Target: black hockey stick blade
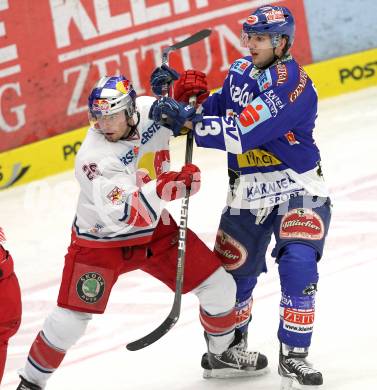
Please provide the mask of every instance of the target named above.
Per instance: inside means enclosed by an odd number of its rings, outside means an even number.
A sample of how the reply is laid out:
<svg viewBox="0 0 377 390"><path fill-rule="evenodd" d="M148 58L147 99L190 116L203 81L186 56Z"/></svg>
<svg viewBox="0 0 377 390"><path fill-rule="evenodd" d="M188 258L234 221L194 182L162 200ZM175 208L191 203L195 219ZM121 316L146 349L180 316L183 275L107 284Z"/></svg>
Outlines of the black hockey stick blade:
<svg viewBox="0 0 377 390"><path fill-rule="evenodd" d="M168 56L171 51L174 51L193 44L210 36L212 32L212 30L208 29L204 29L179 42L174 44L170 46L163 49L162 52L162 62L163 64L168 62Z"/></svg>
<svg viewBox="0 0 377 390"><path fill-rule="evenodd" d="M177 323L180 315L182 290L183 282L183 277L185 257L185 243L183 247L178 249L178 260L177 265L176 286L173 305L169 314L165 320L154 330L145 336L126 345L126 348L130 351L137 351L150 345L158 340L171 330L170 329ZM188 208L189 196L188 192L181 203L186 205L184 206ZM184 227L179 226L179 230L184 229L186 232L187 222L187 212L183 218L185 218Z"/></svg>
<svg viewBox="0 0 377 390"><path fill-rule="evenodd" d="M208 37L212 32L212 30L208 29L203 29L180 42L176 43L171 46L170 47L171 50L176 50L193 44Z"/></svg>
<svg viewBox="0 0 377 390"><path fill-rule="evenodd" d="M127 344L126 347L129 351L136 351L146 347L150 345L158 340L162 337L175 325L178 320L179 316L180 309L176 315L172 314L172 311L169 315L157 328L147 335L139 339L134 341Z"/></svg>

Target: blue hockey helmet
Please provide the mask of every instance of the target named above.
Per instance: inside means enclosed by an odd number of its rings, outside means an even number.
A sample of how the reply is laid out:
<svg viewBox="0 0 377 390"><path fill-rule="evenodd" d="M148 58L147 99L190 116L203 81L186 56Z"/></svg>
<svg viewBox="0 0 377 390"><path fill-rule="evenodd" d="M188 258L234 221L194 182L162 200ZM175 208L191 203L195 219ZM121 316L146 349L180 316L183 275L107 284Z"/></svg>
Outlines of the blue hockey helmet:
<svg viewBox="0 0 377 390"><path fill-rule="evenodd" d="M250 34L270 34L273 38L277 36L288 36L288 48L293 44L295 32L295 23L293 15L288 8L279 6L264 6L257 9L251 14L243 24L242 34L245 40Z"/></svg>
<svg viewBox="0 0 377 390"><path fill-rule="evenodd" d="M120 75L118 76L104 76L96 83L91 92L88 99L88 104L89 112L91 117L98 117L104 115L111 115L120 112L124 110L127 116L130 117L136 112L136 93L131 83L125 76Z"/></svg>

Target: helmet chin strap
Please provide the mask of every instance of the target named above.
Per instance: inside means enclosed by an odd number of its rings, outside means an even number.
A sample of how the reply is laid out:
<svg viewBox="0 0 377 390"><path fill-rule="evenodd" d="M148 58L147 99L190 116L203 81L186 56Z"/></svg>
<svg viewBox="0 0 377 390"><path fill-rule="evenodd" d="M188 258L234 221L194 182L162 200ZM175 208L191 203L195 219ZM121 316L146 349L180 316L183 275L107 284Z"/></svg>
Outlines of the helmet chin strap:
<svg viewBox="0 0 377 390"><path fill-rule="evenodd" d="M279 58L275 53L275 47L274 49L274 55L271 61L266 64L267 65L261 66L257 66L259 67L255 66L259 69L264 70L268 68L275 63L280 60L280 56Z"/></svg>
<svg viewBox="0 0 377 390"><path fill-rule="evenodd" d="M272 60L267 63L266 65L258 67L259 69L264 70L268 68L279 61L285 57L287 53L289 48L288 44L286 44L280 57L276 55L276 52L277 46L280 42L280 40L284 37L282 36L278 36L280 37L271 38L271 41L274 46L273 47L273 56Z"/></svg>
<svg viewBox="0 0 377 390"><path fill-rule="evenodd" d="M127 120L127 124L130 128L130 130L127 135L127 136L123 138L126 139L132 137L136 132L138 124L139 126L140 120L140 113L137 111L136 110L137 119L136 123L132 124L129 123L129 120L130 118L126 116Z"/></svg>

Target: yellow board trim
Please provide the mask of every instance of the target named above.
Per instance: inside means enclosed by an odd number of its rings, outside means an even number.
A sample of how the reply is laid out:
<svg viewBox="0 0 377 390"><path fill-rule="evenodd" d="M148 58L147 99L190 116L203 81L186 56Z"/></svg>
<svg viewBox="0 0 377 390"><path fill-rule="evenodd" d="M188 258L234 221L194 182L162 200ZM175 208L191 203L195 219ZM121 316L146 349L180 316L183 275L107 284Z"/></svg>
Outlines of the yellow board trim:
<svg viewBox="0 0 377 390"><path fill-rule="evenodd" d="M372 86L377 86L377 49L373 49L366 51L337 58L317 63L308 65L304 67L306 71L315 84L320 99L334 96Z"/></svg>
<svg viewBox="0 0 377 390"><path fill-rule="evenodd" d="M84 127L76 130L59 135L11 150L6 152L0 153L0 190L2 190L23 184L65 171L73 168L75 156L86 134L88 128Z"/></svg>
<svg viewBox="0 0 377 390"><path fill-rule="evenodd" d="M0 153L0 191L20 185L68 170L73 168L75 155L84 138L87 131L87 126L79 129L27 145L8 151ZM368 87L377 85L377 48L366 51L345 56L305 66L306 71L314 82L320 99L334 96ZM246 157L240 156L240 164L249 163Z"/></svg>

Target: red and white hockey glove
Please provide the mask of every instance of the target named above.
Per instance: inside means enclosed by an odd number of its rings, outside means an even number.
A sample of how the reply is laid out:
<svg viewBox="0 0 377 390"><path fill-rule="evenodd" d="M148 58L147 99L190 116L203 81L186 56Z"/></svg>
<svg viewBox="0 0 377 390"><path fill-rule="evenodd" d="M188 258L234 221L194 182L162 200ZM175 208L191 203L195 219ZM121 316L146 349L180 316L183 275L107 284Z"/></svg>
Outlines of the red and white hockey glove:
<svg viewBox="0 0 377 390"><path fill-rule="evenodd" d="M200 180L201 182L200 172L199 168L193 164L185 164L180 172L169 171L161 174L157 179L157 183L156 192L160 198L166 201L170 201L181 198L185 197L186 193L186 189L190 189L190 196L191 196L198 192L200 188Z"/></svg>
<svg viewBox="0 0 377 390"><path fill-rule="evenodd" d="M200 104L209 96L206 74L202 72L194 70L188 70L183 72L180 77L176 82L174 86L174 99L181 102L189 103L189 98L193 95L197 97L197 103Z"/></svg>

